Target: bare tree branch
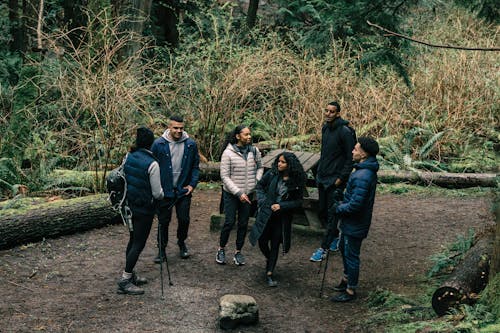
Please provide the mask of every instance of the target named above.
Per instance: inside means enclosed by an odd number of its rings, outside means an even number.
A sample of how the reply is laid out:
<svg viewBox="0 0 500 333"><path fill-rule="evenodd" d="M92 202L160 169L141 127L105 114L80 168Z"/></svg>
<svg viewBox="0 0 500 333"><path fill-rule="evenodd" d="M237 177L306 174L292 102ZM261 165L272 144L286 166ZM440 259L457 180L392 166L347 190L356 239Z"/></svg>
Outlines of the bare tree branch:
<svg viewBox="0 0 500 333"><path fill-rule="evenodd" d="M454 49L462 50L481 51L500 51L500 48L495 48L465 47L448 45L444 45L434 44L422 41L406 36L397 33L389 30L378 25L370 22L371 21L366 21L368 25L372 26L389 34L384 36L392 36L401 38L414 42L425 45L431 47L441 48Z"/></svg>

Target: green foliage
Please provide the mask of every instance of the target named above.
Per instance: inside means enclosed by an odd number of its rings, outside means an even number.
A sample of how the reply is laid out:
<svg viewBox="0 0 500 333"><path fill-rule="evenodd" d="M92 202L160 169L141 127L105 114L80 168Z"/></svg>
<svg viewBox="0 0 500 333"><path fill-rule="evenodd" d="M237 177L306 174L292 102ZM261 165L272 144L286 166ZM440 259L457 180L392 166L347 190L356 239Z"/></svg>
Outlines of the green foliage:
<svg viewBox="0 0 500 333"><path fill-rule="evenodd" d="M484 290L482 291L481 296L479 303L487 307L495 317L500 319L500 273L498 273L494 276L490 276L489 279L488 284ZM500 322L497 323L500 324Z"/></svg>
<svg viewBox="0 0 500 333"><path fill-rule="evenodd" d="M443 252L433 255L430 259L433 263L433 265L429 271L427 276L431 277L436 276L444 272L450 272L462 258L467 251L473 245L474 239L475 234L473 229L469 229L468 234L464 236L465 235L459 235L456 240L456 241L446 247Z"/></svg>
<svg viewBox="0 0 500 333"><path fill-rule="evenodd" d="M431 130L418 127L414 127L403 135L401 139L394 136L382 138L379 142L381 151L379 157L382 163L391 168L397 170L414 170L421 169L433 171L443 171L444 166L437 161L429 158L434 149L438 146L446 131L441 131L434 134Z"/></svg>
<svg viewBox="0 0 500 333"><path fill-rule="evenodd" d="M400 54L400 48L406 44L403 40L399 39L380 38L377 33L368 25L367 21L378 24L393 31L397 31L401 25L402 14L409 8L408 2L404 1L371 0L341 1L293 0L295 1L280 1L281 7L278 13L280 18L278 24L293 31L297 35L295 44L307 50L321 54L331 51L332 39L340 40L349 45L350 50L359 57L358 65L362 68L385 65L392 66L404 79L407 85L411 85L407 72L404 66L404 61Z"/></svg>
<svg viewBox="0 0 500 333"><path fill-rule="evenodd" d="M455 4L456 3L470 10L476 14L479 18L483 18L490 22L495 23L500 23L500 7L497 0L455 0Z"/></svg>

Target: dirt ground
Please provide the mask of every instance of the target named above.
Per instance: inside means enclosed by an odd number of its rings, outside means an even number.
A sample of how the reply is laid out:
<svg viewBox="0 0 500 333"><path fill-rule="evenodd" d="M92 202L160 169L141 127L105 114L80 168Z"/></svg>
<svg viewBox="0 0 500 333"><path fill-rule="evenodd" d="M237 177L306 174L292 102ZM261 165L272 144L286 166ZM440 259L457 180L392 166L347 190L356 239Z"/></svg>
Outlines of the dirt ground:
<svg viewBox="0 0 500 333"><path fill-rule="evenodd" d="M367 313L366 299L369 293L379 287L406 295L415 294L419 282L430 266L429 256L440 251L443 245L454 241L458 235L464 235L470 227L480 229L495 222L490 209L491 200L487 198L456 198L388 195L377 195L371 232L362 247L359 298L347 304L334 304L327 299L336 293L331 288L338 282L341 272L341 260L339 255L331 256L323 298L318 298L321 277L318 273L319 264L309 262L308 258L320 242L320 237L293 234L291 253L279 258L275 274L280 284L277 288L269 288L264 282L264 258L257 247L253 248L247 243L243 249L248 263L240 268L231 263L221 267L214 262L219 233L209 231L209 215L218 210L219 192L214 190L199 190L193 195L192 220L187 244L192 254L191 259L179 259L175 236L176 222L172 222L167 252L173 286L169 286L166 273L162 300L159 266L152 262L156 251L156 223L136 268L138 272L149 279L144 295L136 297L116 294L116 282L124 265L124 252L128 236L124 225L116 225L6 250L0 252L0 332L221 332L217 324L219 298L226 294L245 294L253 296L259 305L260 322L257 326L240 327L232 332L366 332L361 323ZM227 252L233 252L235 235L233 230Z"/></svg>

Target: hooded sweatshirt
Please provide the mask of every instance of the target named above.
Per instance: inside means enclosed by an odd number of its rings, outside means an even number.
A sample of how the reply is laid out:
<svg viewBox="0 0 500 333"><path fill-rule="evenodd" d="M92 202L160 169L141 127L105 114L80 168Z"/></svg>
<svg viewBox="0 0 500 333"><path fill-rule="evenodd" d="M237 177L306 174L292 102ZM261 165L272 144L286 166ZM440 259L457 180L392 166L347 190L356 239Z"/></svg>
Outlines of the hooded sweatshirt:
<svg viewBox="0 0 500 333"><path fill-rule="evenodd" d="M173 186L176 187L180 175L182 170L182 162L184 151L184 142L190 137L184 130L180 139L176 141L171 138L169 134L170 134L170 130L168 128L161 136L169 143L169 147L171 155L172 170L173 178Z"/></svg>

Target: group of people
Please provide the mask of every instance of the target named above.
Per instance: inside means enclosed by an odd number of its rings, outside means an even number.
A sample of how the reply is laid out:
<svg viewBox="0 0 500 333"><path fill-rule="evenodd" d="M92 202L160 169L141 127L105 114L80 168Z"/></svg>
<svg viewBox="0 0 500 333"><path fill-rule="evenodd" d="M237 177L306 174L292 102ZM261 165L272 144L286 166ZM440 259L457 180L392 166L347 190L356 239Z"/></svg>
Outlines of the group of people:
<svg viewBox="0 0 500 333"><path fill-rule="evenodd" d="M275 287L279 284L273 276L281 246L284 255L290 250L293 211L302 206L306 175L298 158L292 152L282 151L275 159L270 169L264 173L261 154L258 148L252 145L251 128L240 124L228 135L221 158L220 174L223 185L221 207L225 216L214 261L221 265L226 263L226 248L232 230L237 223L236 240L233 261L237 266L245 265L245 258L242 252L248 228L248 221L254 210L253 203L257 203L256 218L249 234L249 241L254 246L258 243L260 250L266 259L265 281L269 287ZM127 155L124 165L127 183L127 203L132 212L132 226L126 252L125 268L118 282L118 292L135 295L145 293L140 285L147 283L146 279L137 275L134 268L151 230L154 214L158 215L158 255L153 261L160 263L167 258L165 251L168 239L168 230L174 206L178 220L177 239L180 257L184 259L189 258L190 254L185 242L188 235L191 199L199 178L199 157L197 145L184 130L184 120L177 115L169 118L168 129L155 141L153 132L144 126L137 129L136 142ZM355 132L341 116L339 102L330 102L325 109L325 123L322 129L321 153L316 175L319 197L319 216L326 230L321 246L311 255L310 261L322 261L329 251L340 251L343 262L343 277L334 290L341 292L330 299L335 302L345 302L355 299L359 275L361 243L367 235L371 222L377 179L378 163L376 157L379 150L378 144L374 139L367 137L356 138Z"/></svg>

